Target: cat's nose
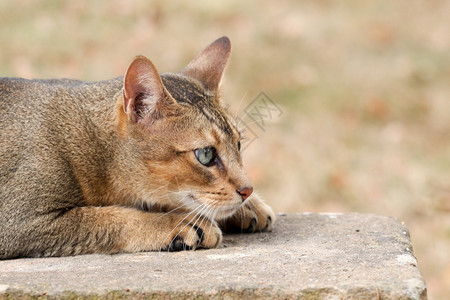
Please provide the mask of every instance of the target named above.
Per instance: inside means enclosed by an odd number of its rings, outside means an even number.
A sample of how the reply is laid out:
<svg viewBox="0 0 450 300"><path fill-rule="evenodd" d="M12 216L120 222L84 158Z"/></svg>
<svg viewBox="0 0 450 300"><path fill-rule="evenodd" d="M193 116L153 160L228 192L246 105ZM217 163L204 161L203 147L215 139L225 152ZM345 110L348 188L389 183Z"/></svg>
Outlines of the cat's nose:
<svg viewBox="0 0 450 300"><path fill-rule="evenodd" d="M242 201L243 201L249 197L252 193L253 192L253 188L251 187L247 187L243 188L241 190L237 190L237 193L241 195L242 199Z"/></svg>

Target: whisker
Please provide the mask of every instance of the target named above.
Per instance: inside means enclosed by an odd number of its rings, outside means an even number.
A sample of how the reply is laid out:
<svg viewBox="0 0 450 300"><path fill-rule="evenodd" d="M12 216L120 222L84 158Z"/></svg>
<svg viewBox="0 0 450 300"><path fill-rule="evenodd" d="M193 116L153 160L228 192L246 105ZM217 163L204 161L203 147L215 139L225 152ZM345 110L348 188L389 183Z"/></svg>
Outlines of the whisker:
<svg viewBox="0 0 450 300"><path fill-rule="evenodd" d="M159 190L168 186L168 184L164 185L163 185L155 189L148 193L150 195L151 195L155 193Z"/></svg>
<svg viewBox="0 0 450 300"><path fill-rule="evenodd" d="M198 209L200 208L200 210L191 218L194 220L199 219L202 215L202 214L207 207L206 204L201 204L194 210L190 213L177 224L175 228L189 216L193 213ZM175 238L188 226L192 224L189 222L184 226L183 226L173 238L170 243L172 243ZM185 237L188 238L189 236Z"/></svg>
<svg viewBox="0 0 450 300"><path fill-rule="evenodd" d="M187 203L185 204L184 204L173 209L169 211L164 213L156 218L155 220L156 220L169 214L174 212L175 211L180 209L188 205Z"/></svg>
<svg viewBox="0 0 450 300"><path fill-rule="evenodd" d="M201 227L202 224L206 217L205 215L209 212L210 209L206 203L205 205L205 209L201 211L201 215L200 213L196 219L195 218L194 224L192 224L193 227ZM201 218L202 220L198 226L197 225L197 223ZM188 238L191 236L189 235L187 238ZM192 234L194 234L193 232Z"/></svg>
<svg viewBox="0 0 450 300"><path fill-rule="evenodd" d="M243 225L246 218L246 210L244 209L242 209L240 213L241 219L241 223L240 221L241 227L240 225L241 234L244 230Z"/></svg>
<svg viewBox="0 0 450 300"><path fill-rule="evenodd" d="M206 204L202 204L203 208L198 212L197 213L193 218L194 222L193 224L191 223L186 224L181 230L183 230L189 225L190 225L195 228L196 227L200 227L202 222L201 222L199 226L196 226L197 223L202 217L205 218L205 214L204 213L208 211L208 205ZM187 239L191 237L191 235L189 235L185 238ZM192 234L194 234L193 232Z"/></svg>
<svg viewBox="0 0 450 300"><path fill-rule="evenodd" d="M238 105L235 116L234 115L234 119L236 119L239 113L239 110L241 106L244 101L244 100L248 93L248 90L247 90L244 95L241 99L241 100Z"/></svg>
<svg viewBox="0 0 450 300"><path fill-rule="evenodd" d="M210 219L211 225L210 223L209 233L211 233L213 224L214 224L216 215L217 215L218 211L216 210L215 210L211 220Z"/></svg>
<svg viewBox="0 0 450 300"><path fill-rule="evenodd" d="M258 120L252 120L251 122L247 122L243 123L247 126L255 123L259 123L262 121ZM239 123L237 125L238 129L240 124L243 120L244 119L240 119Z"/></svg>
<svg viewBox="0 0 450 300"><path fill-rule="evenodd" d="M160 251L161 251L163 246L168 237L173 233L182 222L197 210L202 208L202 204L195 209L193 210L189 213L185 215L183 219L179 221L173 229L168 233L166 237L162 242L160 247ZM179 230L178 234L173 237L169 244L173 242L176 237L186 226ZM168 249L169 251L169 248Z"/></svg>

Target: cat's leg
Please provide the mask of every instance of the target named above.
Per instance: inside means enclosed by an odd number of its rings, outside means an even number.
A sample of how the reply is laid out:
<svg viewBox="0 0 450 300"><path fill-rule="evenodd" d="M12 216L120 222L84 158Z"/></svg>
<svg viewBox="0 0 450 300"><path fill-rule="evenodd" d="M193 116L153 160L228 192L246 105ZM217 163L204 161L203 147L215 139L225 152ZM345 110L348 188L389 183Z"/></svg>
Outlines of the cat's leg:
<svg viewBox="0 0 450 300"><path fill-rule="evenodd" d="M11 257L26 256L65 256L92 253L108 253L154 251L174 251L217 247L222 237L221 232L217 225L206 218L191 214L153 213L140 211L132 208L116 207L79 207L57 214L51 213L44 219L40 216L39 225L35 222L24 222L22 228L16 231L10 238L7 256Z"/></svg>
<svg viewBox="0 0 450 300"><path fill-rule="evenodd" d="M251 232L271 231L275 219L275 215L272 209L256 194L252 194L237 212L229 218L218 222L220 227L225 232Z"/></svg>
<svg viewBox="0 0 450 300"><path fill-rule="evenodd" d="M124 230L121 235L122 243L126 244L122 251L126 252L155 251L169 251L194 250L197 248L216 248L220 243L222 238L222 234L216 223L211 221L206 217L192 213L183 214L175 213L156 213L144 212L141 216L141 212L131 209L136 216L130 221L125 221Z"/></svg>

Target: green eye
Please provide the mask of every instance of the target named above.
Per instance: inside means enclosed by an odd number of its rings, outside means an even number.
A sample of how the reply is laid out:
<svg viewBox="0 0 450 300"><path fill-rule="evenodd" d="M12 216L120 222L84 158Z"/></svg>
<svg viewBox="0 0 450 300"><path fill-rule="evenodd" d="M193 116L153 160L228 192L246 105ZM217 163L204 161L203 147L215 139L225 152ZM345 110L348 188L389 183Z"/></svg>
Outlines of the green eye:
<svg viewBox="0 0 450 300"><path fill-rule="evenodd" d="M209 167L213 165L215 161L214 160L216 156L216 153L215 148L211 147L207 147L205 148L194 150L195 155L198 161L202 164Z"/></svg>

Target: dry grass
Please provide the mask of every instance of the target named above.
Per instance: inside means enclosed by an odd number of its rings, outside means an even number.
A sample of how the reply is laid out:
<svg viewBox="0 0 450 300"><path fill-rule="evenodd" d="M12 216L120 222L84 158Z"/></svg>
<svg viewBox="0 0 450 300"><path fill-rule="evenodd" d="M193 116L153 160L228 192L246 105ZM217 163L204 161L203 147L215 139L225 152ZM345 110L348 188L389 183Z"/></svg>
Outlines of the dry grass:
<svg viewBox="0 0 450 300"><path fill-rule="evenodd" d="M245 151L246 164L256 186L277 211L355 211L395 216L406 223L410 229L420 267L426 279L431 299L443 299L450 294L450 94L450 1L379 1L283 0L263 2L257 1L201 1L186 3L139 1L11 1L0 1L0 70L2 76L43 77L69 77L90 80L99 80L121 75L134 54L146 54L161 71L174 71L181 68L200 49L219 36L229 35L233 44L233 54L224 89L225 100L241 112L261 90L283 108L284 114L258 133L259 139Z"/></svg>

